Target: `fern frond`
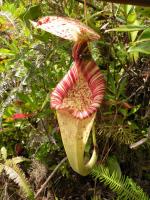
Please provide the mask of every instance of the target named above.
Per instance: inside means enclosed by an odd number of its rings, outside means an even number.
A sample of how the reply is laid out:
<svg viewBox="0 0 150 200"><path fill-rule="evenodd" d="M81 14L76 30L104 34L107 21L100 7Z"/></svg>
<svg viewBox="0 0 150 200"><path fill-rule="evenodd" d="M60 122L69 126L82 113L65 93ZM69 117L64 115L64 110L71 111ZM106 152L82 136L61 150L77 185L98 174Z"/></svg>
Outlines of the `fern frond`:
<svg viewBox="0 0 150 200"><path fill-rule="evenodd" d="M92 170L92 173L93 177L94 177L105 184L105 185L110 187L110 189L116 193L118 197L117 199L120 200L150 200L147 194L144 193L141 187L137 186L137 185L131 178L123 176L119 177L117 173L114 171L111 175L109 169L109 168L102 165L100 165L96 167Z"/></svg>
<svg viewBox="0 0 150 200"><path fill-rule="evenodd" d="M9 177L11 179L21 188L23 192L28 198L29 199L33 200L34 199L34 195L29 183L25 177L24 172L20 169L18 165L14 164L11 160L7 160L4 165L4 169L6 173Z"/></svg>
<svg viewBox="0 0 150 200"><path fill-rule="evenodd" d="M1 155L3 160L6 160L7 158L7 151L5 147L2 147L1 150Z"/></svg>
<svg viewBox="0 0 150 200"><path fill-rule="evenodd" d="M98 129L98 134L103 137L106 138L110 138L115 142L119 143L120 144L130 144L135 142L135 133L131 128L129 125L125 124L126 125L122 125L114 124L112 127L112 124L108 124L108 121L106 126L106 124L101 124L99 131Z"/></svg>
<svg viewBox="0 0 150 200"><path fill-rule="evenodd" d="M25 161L29 161L29 159L19 156L12 158L11 161L12 163L17 164L18 164ZM7 158L7 160L8 160L8 159Z"/></svg>

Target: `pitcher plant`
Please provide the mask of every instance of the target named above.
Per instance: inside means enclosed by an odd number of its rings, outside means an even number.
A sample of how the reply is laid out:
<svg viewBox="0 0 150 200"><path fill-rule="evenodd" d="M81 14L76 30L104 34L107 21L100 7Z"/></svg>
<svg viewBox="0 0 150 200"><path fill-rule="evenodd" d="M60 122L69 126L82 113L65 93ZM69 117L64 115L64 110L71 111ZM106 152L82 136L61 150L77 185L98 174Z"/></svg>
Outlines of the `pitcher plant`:
<svg viewBox="0 0 150 200"><path fill-rule="evenodd" d="M84 154L85 148L93 125L97 110L102 102L104 94L105 88L105 82L103 76L91 55L88 45L89 41L97 40L101 37L97 33L90 28L79 21L65 17L51 16L47 16L49 17L44 17L37 22L31 22L36 27L44 30L62 38L74 41L74 45L72 49L72 53L73 61L71 68L61 81L58 84L51 94L50 96L51 100L51 108L56 109L57 117L60 129L62 139L65 150L70 164L73 170L81 175L86 176L90 171L94 165L97 160L97 151L95 139L93 134L94 144L94 149L91 157L89 161L85 161Z"/></svg>

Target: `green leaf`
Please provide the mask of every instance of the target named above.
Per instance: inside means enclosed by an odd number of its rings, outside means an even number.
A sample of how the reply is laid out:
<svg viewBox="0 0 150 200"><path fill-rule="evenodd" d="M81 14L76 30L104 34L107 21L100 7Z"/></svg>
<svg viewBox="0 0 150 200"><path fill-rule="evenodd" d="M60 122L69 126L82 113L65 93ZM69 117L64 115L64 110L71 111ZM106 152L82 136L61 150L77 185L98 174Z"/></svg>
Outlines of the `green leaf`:
<svg viewBox="0 0 150 200"><path fill-rule="evenodd" d="M30 23L29 20L35 20L39 17L42 16L41 8L40 5L34 5L36 6L32 6L26 10L26 12L21 15L20 18L26 23L27 27L30 27Z"/></svg>
<svg viewBox="0 0 150 200"><path fill-rule="evenodd" d="M134 11L130 13L127 18L127 22L132 24L133 23L135 22L137 15L136 17L136 12Z"/></svg>
<svg viewBox="0 0 150 200"><path fill-rule="evenodd" d="M138 106L133 107L129 113L128 112L128 116L135 113L140 109L141 105L136 105Z"/></svg>
<svg viewBox="0 0 150 200"><path fill-rule="evenodd" d="M148 28L144 30L138 38L136 42L139 43L137 42L150 41L150 28Z"/></svg>
<svg viewBox="0 0 150 200"><path fill-rule="evenodd" d="M0 51L0 56L10 56L15 55L15 53L8 49L1 48Z"/></svg>
<svg viewBox="0 0 150 200"><path fill-rule="evenodd" d="M138 31L143 30L147 28L147 26L141 25L136 26L138 25L120 25L119 27L107 30L105 31L107 32L114 31L121 32L125 32Z"/></svg>
<svg viewBox="0 0 150 200"><path fill-rule="evenodd" d="M120 166L117 160L116 156L109 156L107 162L107 164L109 168L110 174L113 174L114 171L116 174L117 177L118 175L118 178L121 178L121 174L122 174Z"/></svg>
<svg viewBox="0 0 150 200"><path fill-rule="evenodd" d="M136 45L132 46L128 49L128 52L138 52L148 54L150 54L150 41L146 41L138 43Z"/></svg>
<svg viewBox="0 0 150 200"><path fill-rule="evenodd" d="M134 31L130 32L131 37L131 41L134 42L136 39L138 32L139 31ZM137 20L135 20L132 25L134 25L138 26L139 25L139 21Z"/></svg>
<svg viewBox="0 0 150 200"><path fill-rule="evenodd" d="M127 16L129 13L130 13L133 8L133 6L131 5L122 5L124 6L124 10Z"/></svg>
<svg viewBox="0 0 150 200"><path fill-rule="evenodd" d="M24 103L28 103L32 105L33 103L33 101L31 97L27 94L22 93L18 93L18 95L19 99L23 101Z"/></svg>

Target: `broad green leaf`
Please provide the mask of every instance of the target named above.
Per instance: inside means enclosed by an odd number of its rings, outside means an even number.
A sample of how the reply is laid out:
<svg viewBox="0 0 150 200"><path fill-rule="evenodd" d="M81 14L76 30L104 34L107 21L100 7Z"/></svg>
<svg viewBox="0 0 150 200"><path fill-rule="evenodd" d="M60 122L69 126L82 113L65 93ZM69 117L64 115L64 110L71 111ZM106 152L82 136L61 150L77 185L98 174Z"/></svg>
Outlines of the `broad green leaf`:
<svg viewBox="0 0 150 200"><path fill-rule="evenodd" d="M128 52L138 52L148 54L150 54L150 41L146 41L138 43L136 45L132 46L128 49Z"/></svg>
<svg viewBox="0 0 150 200"><path fill-rule="evenodd" d="M141 25L120 25L119 27L107 30L105 31L107 32L114 31L121 32L125 32L138 31L143 30L147 28L147 26Z"/></svg>
<svg viewBox="0 0 150 200"><path fill-rule="evenodd" d="M124 10L127 16L130 12L132 8L133 10L133 6L131 5L122 5L124 6Z"/></svg>
<svg viewBox="0 0 150 200"><path fill-rule="evenodd" d="M8 49L1 48L0 51L0 56L10 56L15 55L15 53Z"/></svg>
<svg viewBox="0 0 150 200"><path fill-rule="evenodd" d="M138 38L136 42L138 43L139 42L146 41L150 41L150 28L148 28L144 30Z"/></svg>
<svg viewBox="0 0 150 200"><path fill-rule="evenodd" d="M131 41L134 42L136 39L138 32L139 31L132 31L134 32L130 32L131 37ZM139 26L137 25L139 25L139 21L137 20L136 19L133 23L133 25Z"/></svg>
<svg viewBox="0 0 150 200"><path fill-rule="evenodd" d="M134 23L136 19L137 15L136 17L136 11L135 13L134 11L130 13L127 18L127 22L130 24Z"/></svg>
<svg viewBox="0 0 150 200"><path fill-rule="evenodd" d="M26 10L26 12L21 15L20 16L20 17L26 24L28 28L30 27L30 23L29 20L35 20L42 15L41 10L41 9L40 5L34 5L36 6L31 6L30 8Z"/></svg>
<svg viewBox="0 0 150 200"><path fill-rule="evenodd" d="M119 179L120 178L122 173L121 174L121 169L117 159L115 156L109 156L107 162L107 164L109 168L110 174L116 173L116 177L117 175Z"/></svg>

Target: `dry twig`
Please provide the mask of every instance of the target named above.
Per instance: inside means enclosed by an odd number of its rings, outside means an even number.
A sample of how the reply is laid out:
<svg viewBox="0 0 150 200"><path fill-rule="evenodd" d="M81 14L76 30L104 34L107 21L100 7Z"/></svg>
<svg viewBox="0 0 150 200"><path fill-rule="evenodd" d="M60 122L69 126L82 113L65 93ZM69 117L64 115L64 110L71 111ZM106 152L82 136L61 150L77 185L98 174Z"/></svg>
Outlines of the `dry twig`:
<svg viewBox="0 0 150 200"><path fill-rule="evenodd" d="M51 173L47 179L41 187L37 192L35 195L35 199L36 199L46 186L50 180L54 175L58 169L67 159L67 157L66 157L62 159L60 163L56 166L52 173Z"/></svg>

